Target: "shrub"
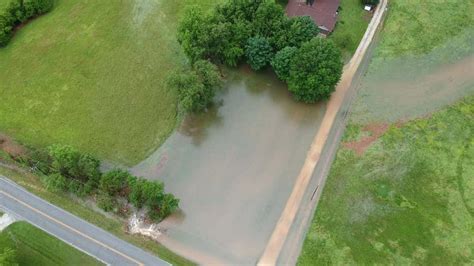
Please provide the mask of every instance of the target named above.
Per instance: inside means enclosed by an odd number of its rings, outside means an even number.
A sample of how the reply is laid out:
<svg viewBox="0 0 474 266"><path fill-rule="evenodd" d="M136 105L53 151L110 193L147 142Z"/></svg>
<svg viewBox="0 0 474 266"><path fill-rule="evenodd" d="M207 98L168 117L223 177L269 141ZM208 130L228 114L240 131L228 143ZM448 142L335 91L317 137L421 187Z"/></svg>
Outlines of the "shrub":
<svg viewBox="0 0 474 266"><path fill-rule="evenodd" d="M144 206L145 202L145 197L143 189L144 185L147 181L141 178L137 178L135 179L129 179L129 184L130 192L128 198L129 202L133 204L132 205L138 209L142 208Z"/></svg>
<svg viewBox="0 0 474 266"><path fill-rule="evenodd" d="M109 195L105 193L100 193L97 198L97 203L98 207L102 209L107 212L113 211L116 212L118 208L118 204L116 199L110 195Z"/></svg>
<svg viewBox="0 0 474 266"><path fill-rule="evenodd" d="M378 5L380 0L361 0L361 3L364 5Z"/></svg>
<svg viewBox="0 0 474 266"><path fill-rule="evenodd" d="M126 189L130 175L127 171L119 170L121 169L117 169L109 172L105 174L103 174L100 180L99 189L104 193L111 196L115 196L122 192Z"/></svg>
<svg viewBox="0 0 474 266"><path fill-rule="evenodd" d="M66 145L53 145L48 148L49 157L50 155L52 162L51 161L52 172L59 173L66 177L80 180L84 183L90 181L97 185L101 174L99 169L100 165L100 161L90 155L86 154L82 154L78 151L70 146Z"/></svg>
<svg viewBox="0 0 474 266"><path fill-rule="evenodd" d="M331 94L335 89L335 87L341 77L343 65L340 52L330 40L318 38L313 38L312 40L303 44L292 59L290 65L290 72L288 80L288 86L296 100L302 101L308 103L313 103L319 100L328 99Z"/></svg>
<svg viewBox="0 0 474 266"><path fill-rule="evenodd" d="M65 177L58 173L53 174L48 176L45 176L41 179L43 182L47 190L54 192L66 191L67 187L68 187L68 183Z"/></svg>
<svg viewBox="0 0 474 266"><path fill-rule="evenodd" d="M259 70L269 64L271 60L273 55L272 48L266 38L262 37L251 37L248 41L246 48L247 61L251 67L255 70Z"/></svg>
<svg viewBox="0 0 474 266"><path fill-rule="evenodd" d="M279 78L280 79L284 81L287 81L289 77L291 60L294 56L296 53L298 49L295 47L285 47L285 48L281 50L276 54L271 63L273 69Z"/></svg>

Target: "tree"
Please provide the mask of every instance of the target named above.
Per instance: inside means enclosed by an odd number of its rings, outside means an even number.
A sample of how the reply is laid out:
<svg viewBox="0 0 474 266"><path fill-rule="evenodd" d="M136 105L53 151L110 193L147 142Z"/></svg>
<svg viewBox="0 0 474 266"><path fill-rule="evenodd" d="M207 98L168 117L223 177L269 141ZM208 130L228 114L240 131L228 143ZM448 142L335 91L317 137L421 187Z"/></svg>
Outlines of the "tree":
<svg viewBox="0 0 474 266"><path fill-rule="evenodd" d="M144 188L145 184L147 181L142 178L137 178L135 179L129 179L129 186L130 190L129 197L129 202L138 209L142 208L145 202Z"/></svg>
<svg viewBox="0 0 474 266"><path fill-rule="evenodd" d="M314 22L309 16L297 16L289 19L289 26L287 34L287 42L286 46L290 46L299 47L304 43L311 40L312 38L316 37L319 32L319 29Z"/></svg>
<svg viewBox="0 0 474 266"><path fill-rule="evenodd" d="M279 78L280 79L284 81L287 81L289 77L290 73L290 66L291 60L294 56L296 53L298 49L295 47L285 47L285 48L281 50L277 53L276 54L271 63L273 69Z"/></svg>
<svg viewBox="0 0 474 266"><path fill-rule="evenodd" d="M222 83L217 67L208 61L202 60L198 60L193 66L193 70L186 72L182 71L173 73L169 78L168 83L169 86L174 88L178 91L180 108L187 112L197 113L206 110L213 100L216 92L220 87Z"/></svg>
<svg viewBox="0 0 474 266"><path fill-rule="evenodd" d="M19 265L16 258L16 252L14 249L7 247L3 249L3 250L0 254L0 265L11 266L17 266Z"/></svg>
<svg viewBox="0 0 474 266"><path fill-rule="evenodd" d="M259 7L256 12L253 22L254 35L259 36L266 37L272 48L276 51L281 49L287 45L287 41L289 32L289 20L281 6L272 1L264 1Z"/></svg>
<svg viewBox="0 0 474 266"><path fill-rule="evenodd" d="M247 61L254 70L259 70L269 64L272 58L273 54L272 48L266 38L257 36L258 37L253 37L249 39L246 47L246 51Z"/></svg>
<svg viewBox="0 0 474 266"><path fill-rule="evenodd" d="M128 181L130 174L126 171L118 169L115 169L103 175L102 176L100 180L99 189L106 194L111 196L115 196L124 191L128 185Z"/></svg>
<svg viewBox="0 0 474 266"><path fill-rule="evenodd" d="M319 38L314 38L310 41L305 43L300 47L291 61L288 82L288 86L293 95L296 100L308 103L313 103L319 100L328 99L341 77L343 65L340 52L330 40Z"/></svg>
<svg viewBox="0 0 474 266"><path fill-rule="evenodd" d="M199 80L203 85L205 87L209 89L210 90L216 91L218 89L222 86L222 80L218 70L217 66L206 60L199 60L194 63L193 68L193 69L197 75Z"/></svg>
<svg viewBox="0 0 474 266"><path fill-rule="evenodd" d="M194 62L200 59L206 59L211 57L213 48L211 36L212 30L212 26L210 18L202 12L202 10L195 6L191 6L185 10L184 18L179 23L177 37L185 53L192 62Z"/></svg>

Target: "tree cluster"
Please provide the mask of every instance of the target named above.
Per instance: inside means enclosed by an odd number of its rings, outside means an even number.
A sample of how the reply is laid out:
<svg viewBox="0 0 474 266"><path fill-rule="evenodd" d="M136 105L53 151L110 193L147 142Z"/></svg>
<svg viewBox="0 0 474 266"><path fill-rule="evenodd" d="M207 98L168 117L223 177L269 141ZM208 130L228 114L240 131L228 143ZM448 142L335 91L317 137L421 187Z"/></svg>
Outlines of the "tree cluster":
<svg viewBox="0 0 474 266"><path fill-rule="evenodd" d="M137 209L146 208L148 217L154 221L158 222L173 212L178 209L179 201L171 194L165 193L163 183L156 181L151 181L138 177L132 175L126 171L116 169L106 173L100 172L100 161L90 155L81 153L72 147L64 145L52 145L44 152L37 151L31 154L28 163L35 169L40 171L45 175L42 180L48 190L55 192L64 191L70 192L80 196L85 196L89 195L96 196L98 206L106 211L112 211L119 213L124 204L119 204L122 202L129 203Z"/></svg>
<svg viewBox="0 0 474 266"><path fill-rule="evenodd" d="M11 0L10 4L6 7L2 13L0 13L0 47L5 47L12 38L15 27L19 25L29 19L40 15L48 12L52 9L54 4L54 0Z"/></svg>
<svg viewBox="0 0 474 266"><path fill-rule="evenodd" d="M235 66L246 58L252 65L258 69L268 65L274 53L287 46L298 46L304 41L309 40L318 34L318 29L312 20L308 17L287 18L282 7L273 1L261 0L231 0L219 5L210 13L205 13L195 6L188 8L178 26L178 39L182 46L185 53L192 62L202 59L207 59L230 66Z"/></svg>
<svg viewBox="0 0 474 266"><path fill-rule="evenodd" d="M186 12L178 27L178 39L185 53L192 63L204 59L234 67L245 60L255 70L259 70L271 65L278 77L288 83L289 89L297 100L312 103L329 97L340 78L342 71L342 65L340 53L330 40L317 38L318 28L308 16L288 18L280 5L270 0L230 0L220 5L209 13L205 13L196 7L190 7ZM185 82L192 83L190 78ZM301 63L297 60L307 60Z"/></svg>
<svg viewBox="0 0 474 266"><path fill-rule="evenodd" d="M178 91L179 101L179 108L186 112L198 113L204 111L212 103L217 90L222 86L222 80L219 72L217 66L206 60L197 60L193 65L191 70L176 72L171 75L168 80L169 87L170 86Z"/></svg>

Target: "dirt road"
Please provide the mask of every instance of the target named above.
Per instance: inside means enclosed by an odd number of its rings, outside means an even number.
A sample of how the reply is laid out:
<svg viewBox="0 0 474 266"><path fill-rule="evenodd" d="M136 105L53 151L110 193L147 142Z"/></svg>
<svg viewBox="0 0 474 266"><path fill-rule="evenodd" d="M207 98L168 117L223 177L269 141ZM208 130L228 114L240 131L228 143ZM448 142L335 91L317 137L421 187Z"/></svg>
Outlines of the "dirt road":
<svg viewBox="0 0 474 266"><path fill-rule="evenodd" d="M301 203L315 168L319 161L324 147L334 123L336 117L341 107L358 68L363 59L381 21L387 5L387 0L383 0L379 5L369 26L356 52L351 60L345 67L341 80L327 105L327 110L317 134L312 143L303 166L298 176L290 196L287 202L283 212L258 263L260 265L276 265L281 251L284 245ZM326 179L322 179L320 183L321 187Z"/></svg>

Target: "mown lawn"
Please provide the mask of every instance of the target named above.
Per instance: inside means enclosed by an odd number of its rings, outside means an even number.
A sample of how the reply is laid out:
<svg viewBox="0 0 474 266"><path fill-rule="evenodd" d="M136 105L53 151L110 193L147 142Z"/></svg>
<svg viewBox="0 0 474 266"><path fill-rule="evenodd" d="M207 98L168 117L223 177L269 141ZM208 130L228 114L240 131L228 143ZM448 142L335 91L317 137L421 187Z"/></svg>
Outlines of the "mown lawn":
<svg viewBox="0 0 474 266"><path fill-rule="evenodd" d="M334 30L330 37L341 50L345 59L348 60L356 50L366 30L371 18L371 14L364 10L360 0L341 0L340 7L340 11L338 17L338 21Z"/></svg>
<svg viewBox="0 0 474 266"><path fill-rule="evenodd" d="M474 98L471 97L428 118L411 121L399 128L393 126L360 157L351 150L340 148L326 185L314 219L308 233L299 261L299 265L356 264L383 264L459 265L473 263L474 257L474 174ZM354 139L360 136L356 125L345 136L345 140Z"/></svg>
<svg viewBox="0 0 474 266"><path fill-rule="evenodd" d="M192 3L208 8L215 5L216 1L207 0L191 1L150 0L116 1L58 0L51 12L32 21L18 31L8 46L0 50L0 130L27 144L41 147L55 143L63 143L72 145L103 158L129 165L139 162L160 145L174 129L176 122L176 92L166 87L165 80L169 72L186 61L175 38L176 23L182 8Z"/></svg>
<svg viewBox="0 0 474 266"><path fill-rule="evenodd" d="M15 222L3 230L0 234L0 250L8 247L14 249L16 252L16 257L18 264L23 266L54 265L103 265L102 263L63 242L39 229L25 222Z"/></svg>

